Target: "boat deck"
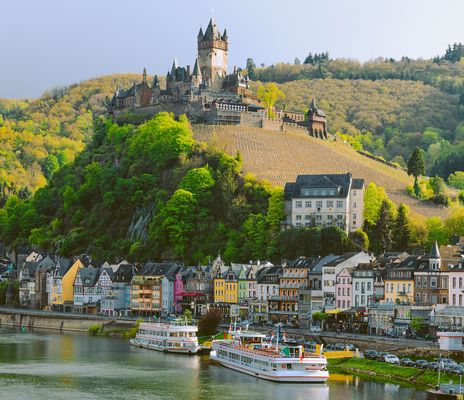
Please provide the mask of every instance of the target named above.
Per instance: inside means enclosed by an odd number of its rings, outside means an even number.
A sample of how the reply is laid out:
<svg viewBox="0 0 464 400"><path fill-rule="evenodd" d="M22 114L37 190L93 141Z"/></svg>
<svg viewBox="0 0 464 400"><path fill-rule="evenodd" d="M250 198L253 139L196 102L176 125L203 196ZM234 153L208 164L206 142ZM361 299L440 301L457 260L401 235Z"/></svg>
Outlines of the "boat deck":
<svg viewBox="0 0 464 400"><path fill-rule="evenodd" d="M278 351L274 348L260 348L262 349L251 348L246 346L242 346L234 345L226 343L222 343L223 346L239 350L253 354L275 358L299 358L299 356L292 357L284 356ZM318 354L314 353L304 352L304 358L323 358Z"/></svg>

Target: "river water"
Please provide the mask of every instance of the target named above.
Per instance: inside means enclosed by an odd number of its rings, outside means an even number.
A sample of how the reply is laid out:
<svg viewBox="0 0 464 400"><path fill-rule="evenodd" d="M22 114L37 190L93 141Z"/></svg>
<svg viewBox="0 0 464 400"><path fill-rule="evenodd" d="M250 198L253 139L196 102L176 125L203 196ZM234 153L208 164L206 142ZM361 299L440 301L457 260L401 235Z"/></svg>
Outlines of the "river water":
<svg viewBox="0 0 464 400"><path fill-rule="evenodd" d="M27 400L44 399L48 400L125 399L163 399L207 400L226 399L267 400L275 399L286 400L381 400L425 399L425 393L391 384L377 383L344 375L333 374L326 385L281 384L264 381L208 363L208 356L187 356L166 354L129 346L127 340L81 335L35 332L24 332L1 328L0 333L0 400Z"/></svg>

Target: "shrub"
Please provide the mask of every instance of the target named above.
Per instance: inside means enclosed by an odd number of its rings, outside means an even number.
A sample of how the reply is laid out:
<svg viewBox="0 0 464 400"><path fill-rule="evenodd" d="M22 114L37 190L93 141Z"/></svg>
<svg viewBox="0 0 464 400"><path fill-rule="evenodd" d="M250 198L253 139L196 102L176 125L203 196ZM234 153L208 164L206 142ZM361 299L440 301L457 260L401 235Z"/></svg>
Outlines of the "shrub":
<svg viewBox="0 0 464 400"><path fill-rule="evenodd" d="M92 335L96 335L102 331L103 325L99 324L94 324L96 325L91 325L88 329L89 333Z"/></svg>

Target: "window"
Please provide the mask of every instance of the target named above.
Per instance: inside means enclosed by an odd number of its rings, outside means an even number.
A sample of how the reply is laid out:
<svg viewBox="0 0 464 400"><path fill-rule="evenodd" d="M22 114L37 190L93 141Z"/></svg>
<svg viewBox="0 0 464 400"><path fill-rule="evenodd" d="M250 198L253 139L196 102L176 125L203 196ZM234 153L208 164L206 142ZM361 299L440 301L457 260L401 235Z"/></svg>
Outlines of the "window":
<svg viewBox="0 0 464 400"><path fill-rule="evenodd" d="M453 289L456 288L456 277L453 277L452 284Z"/></svg>
<svg viewBox="0 0 464 400"><path fill-rule="evenodd" d="M297 222L296 225L297 228L301 228L302 224L299 222Z"/></svg>
<svg viewBox="0 0 464 400"><path fill-rule="evenodd" d="M452 297L452 305L456 305L456 294L453 294Z"/></svg>
<svg viewBox="0 0 464 400"><path fill-rule="evenodd" d="M356 282L355 284L355 288L358 292L359 288L359 282Z"/></svg>
<svg viewBox="0 0 464 400"><path fill-rule="evenodd" d="M326 207L328 208L332 208L333 206L333 201L327 201L326 203Z"/></svg>
<svg viewBox="0 0 464 400"><path fill-rule="evenodd" d="M355 190L353 190L353 196L356 196L357 195L357 191Z"/></svg>
<svg viewBox="0 0 464 400"><path fill-rule="evenodd" d="M316 207L318 208L322 208L322 201L316 201Z"/></svg>
<svg viewBox="0 0 464 400"><path fill-rule="evenodd" d="M363 295L361 295L361 305L365 305L365 296Z"/></svg>
<svg viewBox="0 0 464 400"><path fill-rule="evenodd" d="M298 221L302 219L302 216L300 215L296 215L296 220Z"/></svg>
<svg viewBox="0 0 464 400"><path fill-rule="evenodd" d="M337 216L337 220L339 220L339 221L343 219L343 215L338 214Z"/></svg>
<svg viewBox="0 0 464 400"><path fill-rule="evenodd" d="M310 218L310 215L305 215L305 220L308 220L306 221L310 220L311 216Z"/></svg>
<svg viewBox="0 0 464 400"><path fill-rule="evenodd" d="M327 215L327 219L328 221L332 221L333 220L333 216L331 215Z"/></svg>
<svg viewBox="0 0 464 400"><path fill-rule="evenodd" d="M460 277L459 280L459 287L457 288L462 289L462 277Z"/></svg>
<svg viewBox="0 0 464 400"><path fill-rule="evenodd" d="M296 201L295 204L295 208L302 208L302 201Z"/></svg>
<svg viewBox="0 0 464 400"><path fill-rule="evenodd" d="M356 208L357 206L356 202L353 203L353 208Z"/></svg>
<svg viewBox="0 0 464 400"><path fill-rule="evenodd" d="M311 208L312 206L312 202L310 201L305 201L305 207L307 208Z"/></svg>
<svg viewBox="0 0 464 400"><path fill-rule="evenodd" d="M336 207L339 208L343 208L343 201L340 201L340 200L336 202Z"/></svg>
<svg viewBox="0 0 464 400"><path fill-rule="evenodd" d="M320 215L316 215L316 219L317 221L321 221L322 220L322 216Z"/></svg>
<svg viewBox="0 0 464 400"><path fill-rule="evenodd" d="M355 223L356 218L357 214L355 213L353 213L353 222Z"/></svg>
<svg viewBox="0 0 464 400"><path fill-rule="evenodd" d="M370 291L371 291L371 282L367 282L367 290Z"/></svg>

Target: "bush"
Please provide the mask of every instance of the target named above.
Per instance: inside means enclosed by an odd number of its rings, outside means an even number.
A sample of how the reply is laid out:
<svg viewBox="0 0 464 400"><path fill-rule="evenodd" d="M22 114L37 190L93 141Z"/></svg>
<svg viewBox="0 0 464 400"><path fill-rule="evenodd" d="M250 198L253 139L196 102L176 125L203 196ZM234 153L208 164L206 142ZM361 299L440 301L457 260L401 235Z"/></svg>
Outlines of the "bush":
<svg viewBox="0 0 464 400"><path fill-rule="evenodd" d="M96 335L102 331L103 325L99 324L95 324L97 325L92 325L88 328L89 334L94 335Z"/></svg>
<svg viewBox="0 0 464 400"><path fill-rule="evenodd" d="M433 203L442 205L447 206L448 206L451 204L451 200L449 196L448 196L444 193L441 193L437 194L430 199Z"/></svg>

